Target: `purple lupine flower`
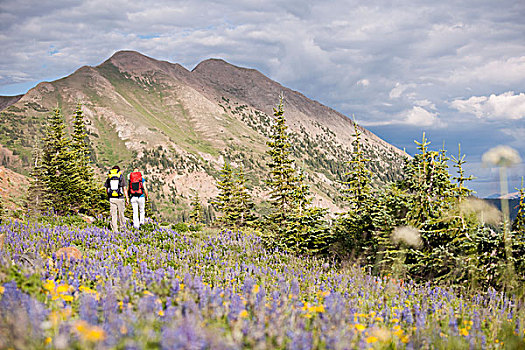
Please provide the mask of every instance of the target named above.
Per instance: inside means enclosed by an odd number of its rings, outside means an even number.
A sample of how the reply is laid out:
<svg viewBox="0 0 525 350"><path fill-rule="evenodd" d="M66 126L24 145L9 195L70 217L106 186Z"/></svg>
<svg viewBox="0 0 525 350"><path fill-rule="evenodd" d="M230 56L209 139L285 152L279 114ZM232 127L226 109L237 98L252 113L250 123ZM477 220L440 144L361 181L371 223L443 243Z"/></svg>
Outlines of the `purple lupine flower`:
<svg viewBox="0 0 525 350"><path fill-rule="evenodd" d="M291 336L291 343L290 343L288 348L291 350L308 350L312 349L313 343L313 338L311 332L300 330L298 331L294 331L292 335Z"/></svg>
<svg viewBox="0 0 525 350"><path fill-rule="evenodd" d="M86 321L91 324L95 325L98 324L98 301L92 296L88 294L83 294L80 300L80 304L79 313L80 318Z"/></svg>

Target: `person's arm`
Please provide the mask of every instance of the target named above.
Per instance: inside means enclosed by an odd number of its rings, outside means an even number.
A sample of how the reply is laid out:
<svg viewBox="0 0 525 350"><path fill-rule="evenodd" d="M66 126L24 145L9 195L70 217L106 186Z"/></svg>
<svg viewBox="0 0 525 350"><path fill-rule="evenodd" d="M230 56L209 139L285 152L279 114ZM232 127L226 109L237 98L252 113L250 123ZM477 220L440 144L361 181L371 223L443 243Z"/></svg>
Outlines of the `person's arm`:
<svg viewBox="0 0 525 350"><path fill-rule="evenodd" d="M145 185L145 183L143 180L143 187L146 201L147 200L149 199L149 197L148 191Z"/></svg>
<svg viewBox="0 0 525 350"><path fill-rule="evenodd" d="M122 176L122 180L123 190L125 196L126 202L127 205L129 202L128 190L126 181L124 177L125 176Z"/></svg>

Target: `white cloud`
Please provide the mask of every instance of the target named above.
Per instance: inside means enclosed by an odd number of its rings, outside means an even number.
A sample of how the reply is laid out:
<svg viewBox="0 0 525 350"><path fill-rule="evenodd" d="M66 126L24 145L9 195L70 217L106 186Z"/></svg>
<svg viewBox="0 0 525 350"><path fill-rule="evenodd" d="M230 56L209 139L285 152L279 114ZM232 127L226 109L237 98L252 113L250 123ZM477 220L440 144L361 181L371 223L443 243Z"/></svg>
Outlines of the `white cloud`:
<svg viewBox="0 0 525 350"><path fill-rule="evenodd" d="M519 56L500 59L491 59L487 60L477 56L472 57L466 57L470 64L464 66L460 66L456 68L449 78L444 78L453 84L472 84L478 82L505 85L525 82L525 56Z"/></svg>
<svg viewBox="0 0 525 350"><path fill-rule="evenodd" d="M426 99L422 100L418 100L414 102L416 106L425 107L429 108L430 109L435 110L437 109L435 104L430 101Z"/></svg>
<svg viewBox="0 0 525 350"><path fill-rule="evenodd" d="M517 120L525 118L525 93L520 93L516 95L512 90L499 95L492 94L488 97L484 96L473 96L466 100L457 99L450 103L451 107L461 112L475 115L479 118L488 119L504 119Z"/></svg>
<svg viewBox="0 0 525 350"><path fill-rule="evenodd" d="M370 81L367 79L362 79L360 80L355 84L359 86L368 87L370 85Z"/></svg>
<svg viewBox="0 0 525 350"><path fill-rule="evenodd" d="M430 112L420 106L413 106L412 108L404 111L387 120L369 121L364 120L359 123L366 127L375 126L398 125L407 125L426 128L442 128L447 126L447 124L439 118L437 112Z"/></svg>
<svg viewBox="0 0 525 350"><path fill-rule="evenodd" d="M415 126L428 127L444 127L445 125L438 117L438 113L430 112L423 108L419 106L414 106L412 109L404 112L406 116L402 123Z"/></svg>
<svg viewBox="0 0 525 350"><path fill-rule="evenodd" d="M398 98L401 97L401 96L406 89L410 87L410 85L406 85L398 83L397 82L394 88L392 88L389 94L389 98L392 99Z"/></svg>

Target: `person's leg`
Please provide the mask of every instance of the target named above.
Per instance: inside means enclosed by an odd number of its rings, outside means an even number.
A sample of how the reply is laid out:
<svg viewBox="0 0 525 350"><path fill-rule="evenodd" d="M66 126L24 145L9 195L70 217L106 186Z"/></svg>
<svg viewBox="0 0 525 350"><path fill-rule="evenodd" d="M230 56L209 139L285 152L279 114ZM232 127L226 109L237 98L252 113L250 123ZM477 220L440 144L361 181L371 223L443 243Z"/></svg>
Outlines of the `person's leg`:
<svg viewBox="0 0 525 350"><path fill-rule="evenodd" d="M125 199L121 198L120 198L118 199L117 200L118 210L118 214L120 225L120 229L123 230L125 229L125 219L124 215L125 205Z"/></svg>
<svg viewBox="0 0 525 350"><path fill-rule="evenodd" d="M139 197L132 197L131 199L131 203L133 210L133 226L137 229L138 229L140 224L139 219Z"/></svg>
<svg viewBox="0 0 525 350"><path fill-rule="evenodd" d="M111 225L113 232L117 232L118 231L117 220L117 209L118 211L117 203L115 198L111 198L109 199L110 205Z"/></svg>
<svg viewBox="0 0 525 350"><path fill-rule="evenodd" d="M140 225L144 225L145 221L145 197L140 197L138 198L138 202L140 217Z"/></svg>

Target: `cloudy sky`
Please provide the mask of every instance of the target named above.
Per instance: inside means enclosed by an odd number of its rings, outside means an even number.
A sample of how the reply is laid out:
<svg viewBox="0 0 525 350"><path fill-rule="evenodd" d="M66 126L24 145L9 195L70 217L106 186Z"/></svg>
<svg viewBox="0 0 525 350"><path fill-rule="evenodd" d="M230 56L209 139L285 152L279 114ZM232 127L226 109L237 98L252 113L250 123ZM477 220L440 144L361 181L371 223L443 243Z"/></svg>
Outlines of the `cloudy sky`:
<svg viewBox="0 0 525 350"><path fill-rule="evenodd" d="M233 64L257 69L269 77L347 115L354 115L358 122L389 142L414 154L414 141L426 133L432 143L430 148L439 149L444 143L450 154L457 154L458 142L467 156L467 171L479 177L469 185L482 196L498 192L497 169L482 166L481 155L496 145L510 145L525 159L525 1L464 0L422 1L286 0L143 1L123 0L78 1L72 0L0 0L0 43L3 51L0 57L0 95L12 95L24 93L39 82L67 76L82 65L97 65L119 50L130 49L158 59L179 63L190 69L205 58L222 58ZM510 169L511 192L525 173L523 162Z"/></svg>

